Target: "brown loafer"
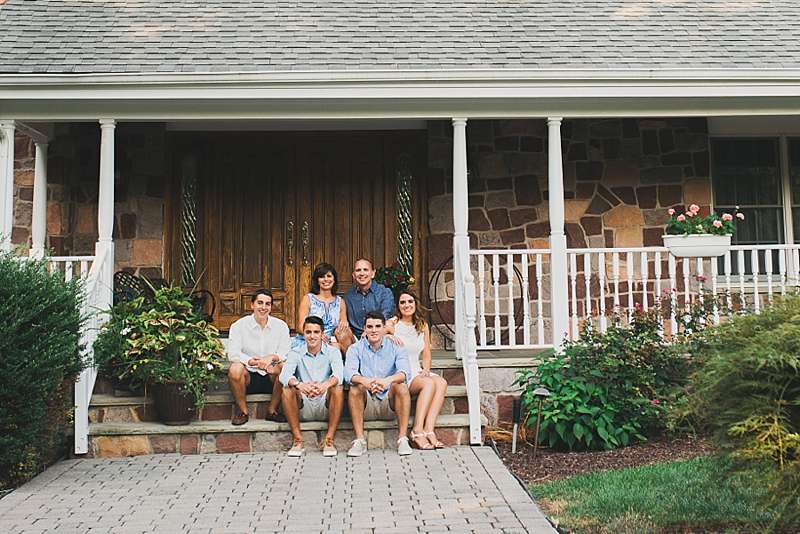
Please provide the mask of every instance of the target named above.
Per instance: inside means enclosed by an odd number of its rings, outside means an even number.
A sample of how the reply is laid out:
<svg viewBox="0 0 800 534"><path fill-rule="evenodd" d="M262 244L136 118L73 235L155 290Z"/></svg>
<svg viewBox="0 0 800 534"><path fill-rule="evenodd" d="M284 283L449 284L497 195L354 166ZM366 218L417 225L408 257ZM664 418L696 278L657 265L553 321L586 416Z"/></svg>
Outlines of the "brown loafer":
<svg viewBox="0 0 800 534"><path fill-rule="evenodd" d="M237 413L232 417L231 422L232 425L237 426L247 423L249 419L249 415L241 412L237 411Z"/></svg>

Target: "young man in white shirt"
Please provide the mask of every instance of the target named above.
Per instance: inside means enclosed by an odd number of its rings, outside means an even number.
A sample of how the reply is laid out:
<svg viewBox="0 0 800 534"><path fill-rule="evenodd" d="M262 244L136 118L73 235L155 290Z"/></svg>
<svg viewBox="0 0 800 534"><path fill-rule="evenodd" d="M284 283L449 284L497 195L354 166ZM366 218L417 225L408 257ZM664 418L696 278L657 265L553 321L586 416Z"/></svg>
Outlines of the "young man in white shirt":
<svg viewBox="0 0 800 534"><path fill-rule="evenodd" d="M235 403L235 413L230 422L234 425L244 425L249 419L246 394L271 393L272 395L265 419L278 422L286 422L285 418L278 410L282 395L283 388L278 378L290 347L290 331L288 325L280 319L270 316L273 299L271 292L266 289L259 289L251 298L252 314L241 318L232 324L229 333L228 356L231 363L228 374L229 384Z"/></svg>

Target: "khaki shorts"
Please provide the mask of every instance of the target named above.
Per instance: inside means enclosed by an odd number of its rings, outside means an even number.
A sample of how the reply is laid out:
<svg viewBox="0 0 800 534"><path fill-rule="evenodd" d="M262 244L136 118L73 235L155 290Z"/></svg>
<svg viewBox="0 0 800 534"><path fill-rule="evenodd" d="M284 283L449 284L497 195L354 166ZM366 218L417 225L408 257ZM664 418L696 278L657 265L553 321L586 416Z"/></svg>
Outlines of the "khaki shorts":
<svg viewBox="0 0 800 534"><path fill-rule="evenodd" d="M326 395L323 395L313 398L306 397L305 395L301 395L302 403L302 407L299 412L300 418L303 421L328 421L328 409L326 405Z"/></svg>
<svg viewBox="0 0 800 534"><path fill-rule="evenodd" d="M382 400L371 394L367 394L366 404L364 414L364 420L391 420L395 418L394 412L391 409L388 395Z"/></svg>

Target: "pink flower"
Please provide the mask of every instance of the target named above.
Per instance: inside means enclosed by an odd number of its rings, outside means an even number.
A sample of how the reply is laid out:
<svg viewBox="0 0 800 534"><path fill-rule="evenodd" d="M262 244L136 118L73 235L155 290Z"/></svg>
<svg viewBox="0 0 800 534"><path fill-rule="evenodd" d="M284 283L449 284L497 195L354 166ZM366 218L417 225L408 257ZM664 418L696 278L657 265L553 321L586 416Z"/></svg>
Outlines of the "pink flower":
<svg viewBox="0 0 800 534"><path fill-rule="evenodd" d="M687 217L693 217L695 216L695 212L689 211L687 211L686 214Z"/></svg>
<svg viewBox="0 0 800 534"><path fill-rule="evenodd" d="M686 219L686 217L682 214L681 214L677 216L676 220L680 222L684 222Z"/></svg>
<svg viewBox="0 0 800 534"><path fill-rule="evenodd" d="M675 210L673 208L669 208L668 210L668 214L671 216L675 214Z"/></svg>
<svg viewBox="0 0 800 534"><path fill-rule="evenodd" d="M725 221L730 221L734 218L733 217L732 215L728 213L724 213L722 216L722 220Z"/></svg>
<svg viewBox="0 0 800 534"><path fill-rule="evenodd" d="M689 212L690 210L693 214L697 214L699 212L700 208L698 205L694 204L693 204L689 207Z"/></svg>
<svg viewBox="0 0 800 534"><path fill-rule="evenodd" d="M736 216L739 220L744 220L745 218L744 214L742 213L737 213Z"/></svg>
<svg viewBox="0 0 800 534"><path fill-rule="evenodd" d="M708 279L703 275L696 275L696 277L695 277L698 282L704 282Z"/></svg>
<svg viewBox="0 0 800 534"><path fill-rule="evenodd" d="M651 405L656 406L660 405L660 403L659 399L651 399L650 401Z"/></svg>
<svg viewBox="0 0 800 534"><path fill-rule="evenodd" d="M718 220L714 220L713 223L712 223L715 228L721 228L723 225L722 221Z"/></svg>

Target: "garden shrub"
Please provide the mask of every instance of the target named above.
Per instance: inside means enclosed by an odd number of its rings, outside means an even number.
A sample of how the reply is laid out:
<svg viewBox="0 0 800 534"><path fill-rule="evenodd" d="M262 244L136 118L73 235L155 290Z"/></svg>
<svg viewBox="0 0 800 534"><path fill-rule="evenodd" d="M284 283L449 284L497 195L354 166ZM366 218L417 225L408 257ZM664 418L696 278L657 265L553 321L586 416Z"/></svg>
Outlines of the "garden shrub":
<svg viewBox="0 0 800 534"><path fill-rule="evenodd" d="M586 325L579 340L566 343L563 354L541 364L534 370L519 371L517 384L523 386L522 403L529 415L528 424L534 426L538 413L538 402L533 391L538 387L546 387L550 394L542 405L539 441L552 447L564 449L610 449L646 440L647 436L664 429L666 410L680 390L678 386L688 374L688 359L661 337L659 315L636 312L627 326L615 319L604 334Z"/></svg>
<svg viewBox="0 0 800 534"><path fill-rule="evenodd" d="M691 378L690 406L697 420L711 430L720 447L749 466L768 466L762 471L765 483L770 485L775 500L771 504L779 510L781 521L797 524L800 517L800 296L795 295L779 299L760 313L736 316L717 327L708 329L694 344L693 353L700 364Z"/></svg>
<svg viewBox="0 0 800 534"><path fill-rule="evenodd" d="M64 449L72 405L71 386L82 367L79 344L81 288L78 281L65 282L62 274L48 272L45 261L24 260L8 252L0 252L0 378L0 489L12 487L36 474L43 466L57 458Z"/></svg>

